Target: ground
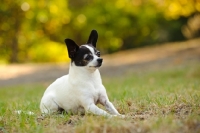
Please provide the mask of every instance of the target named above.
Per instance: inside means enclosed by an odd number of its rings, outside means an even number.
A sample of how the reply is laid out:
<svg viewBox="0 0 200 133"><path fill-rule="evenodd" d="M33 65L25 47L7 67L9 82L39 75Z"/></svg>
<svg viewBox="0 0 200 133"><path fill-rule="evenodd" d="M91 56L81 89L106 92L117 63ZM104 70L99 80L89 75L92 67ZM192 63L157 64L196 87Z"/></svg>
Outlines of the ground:
<svg viewBox="0 0 200 133"><path fill-rule="evenodd" d="M101 75L106 77L119 76L130 72L131 71L140 71L158 69L162 69L166 67L172 67L181 66L185 64L199 62L200 60L200 39L196 39L188 41L175 43L169 43L162 45L155 45L150 47L140 48L132 50L124 51L109 55L103 55L104 60L103 65L100 69ZM31 83L46 82L50 82L54 80L59 77L68 73L68 69L69 63L60 63L56 64L50 63L52 64L47 64L24 64L2 65L0 67L0 74L1 72L0 81L0 86L7 86L14 85Z"/></svg>
<svg viewBox="0 0 200 133"><path fill-rule="evenodd" d="M9 132L21 133L25 132L52 133L56 132L61 133L67 132L76 133L88 132L99 133L133 133L137 132L142 133L166 133L170 132L175 133L199 133L200 131L200 70L200 39L197 39L184 42L170 43L163 45L159 45L120 52L110 55L104 55L104 64L100 69L104 85L105 85L110 100L121 114L127 115L125 119L117 118L107 118L90 114L84 115L86 116L65 114L55 115L50 115L42 116L38 105L45 90L50 83L57 78L68 73L68 63L58 64L26 64L8 65L0 66L0 133Z"/></svg>

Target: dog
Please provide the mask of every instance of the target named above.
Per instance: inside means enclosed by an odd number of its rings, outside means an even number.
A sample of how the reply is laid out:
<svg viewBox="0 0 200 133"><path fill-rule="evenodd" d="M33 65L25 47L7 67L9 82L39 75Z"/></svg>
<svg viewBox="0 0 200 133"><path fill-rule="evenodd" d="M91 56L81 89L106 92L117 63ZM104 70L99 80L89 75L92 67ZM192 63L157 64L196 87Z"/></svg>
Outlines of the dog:
<svg viewBox="0 0 200 133"><path fill-rule="evenodd" d="M77 45L73 40L69 39L64 39L68 50L68 55L71 60L69 70L69 74L59 78L48 87L45 92L41 100L40 107L41 112L45 114L50 113L54 113L63 110L68 113L76 114L81 113L81 114L90 113L97 115L112 117L113 116L123 116L117 111L113 105L109 100L104 85L102 84L102 80L98 69L102 64L103 60L100 56L100 52L96 48L96 43L98 38L98 34L96 30L92 30L89 36L87 43L80 46ZM106 111L96 106L99 103L106 107Z"/></svg>

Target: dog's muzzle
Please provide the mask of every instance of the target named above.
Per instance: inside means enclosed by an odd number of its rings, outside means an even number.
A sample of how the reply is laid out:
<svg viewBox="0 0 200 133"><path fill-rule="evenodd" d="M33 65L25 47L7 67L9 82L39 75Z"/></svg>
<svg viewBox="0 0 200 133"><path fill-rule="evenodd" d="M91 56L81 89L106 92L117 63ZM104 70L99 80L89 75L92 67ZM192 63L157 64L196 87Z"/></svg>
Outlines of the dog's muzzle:
<svg viewBox="0 0 200 133"><path fill-rule="evenodd" d="M97 61L98 62L97 67L100 67L102 65L103 59L102 58L98 58Z"/></svg>

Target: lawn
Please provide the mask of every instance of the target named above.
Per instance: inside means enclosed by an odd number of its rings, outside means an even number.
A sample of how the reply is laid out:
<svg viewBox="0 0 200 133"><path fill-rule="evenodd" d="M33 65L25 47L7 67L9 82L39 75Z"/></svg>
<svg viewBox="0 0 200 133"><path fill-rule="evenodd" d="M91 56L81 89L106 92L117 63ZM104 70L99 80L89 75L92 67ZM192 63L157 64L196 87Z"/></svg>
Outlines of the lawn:
<svg viewBox="0 0 200 133"><path fill-rule="evenodd" d="M42 117L39 108L39 103L44 91L48 85L47 83L39 84L34 84L6 87L0 89L0 132L10 133L14 132L19 133L44 133L42 132L51 133L73 132L82 133L119 133L130 133L132 132L147 133L151 132L156 133L167 133L171 132L176 133L200 133L200 63L195 64L189 64L177 67L171 67L166 69L144 70L132 72L128 74L115 77L103 77L103 82L107 90L108 96L120 113L125 114L127 117L123 119L119 118L107 118L100 116L95 116L91 114L87 114L84 116L75 115L73 116L66 114L43 116ZM35 114L30 114L29 110L30 111Z"/></svg>

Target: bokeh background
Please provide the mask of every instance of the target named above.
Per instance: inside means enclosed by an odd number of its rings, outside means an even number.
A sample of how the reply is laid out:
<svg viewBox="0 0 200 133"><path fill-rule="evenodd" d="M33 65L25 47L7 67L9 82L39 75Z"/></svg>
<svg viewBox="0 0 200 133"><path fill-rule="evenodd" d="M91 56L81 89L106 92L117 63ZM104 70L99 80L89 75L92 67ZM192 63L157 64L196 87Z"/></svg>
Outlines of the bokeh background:
<svg viewBox="0 0 200 133"><path fill-rule="evenodd" d="M22 0L1 0L0 9L0 64L19 63L54 62L65 62L69 61L64 41L65 38L70 38L74 40L79 44L85 43L91 30L96 29L99 34L98 47L104 55L120 51L149 45L162 44L168 42L184 41L188 39L196 38L200 36L200 0L108 0L110 1L102 0Z"/></svg>
<svg viewBox="0 0 200 133"><path fill-rule="evenodd" d="M90 132L96 133L103 132L123 132L158 133L162 132L185 133L189 132L200 133L200 25L200 0L0 0L0 133L10 133L43 132L50 133L77 132L75 133ZM39 107L41 98L48 86L58 78L68 73L70 61L67 54L67 49L64 43L64 38L70 38L80 45L86 42L92 29L97 29L99 36L97 47L101 52L103 60L103 65L99 68L103 82L110 100L121 114L125 114L128 117L124 119L105 119L101 117L96 117L89 114L85 116L75 115L71 116L70 114L45 116L41 114Z"/></svg>

